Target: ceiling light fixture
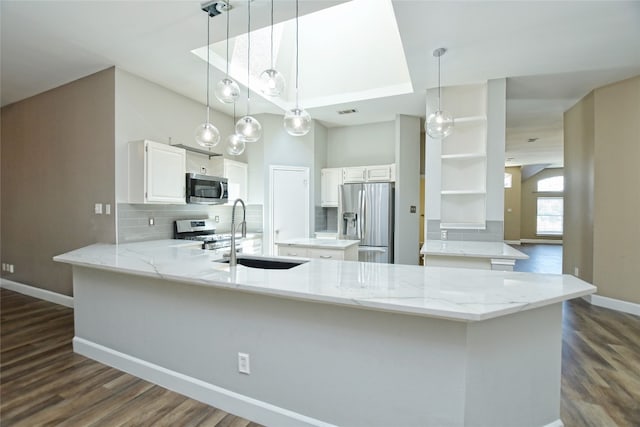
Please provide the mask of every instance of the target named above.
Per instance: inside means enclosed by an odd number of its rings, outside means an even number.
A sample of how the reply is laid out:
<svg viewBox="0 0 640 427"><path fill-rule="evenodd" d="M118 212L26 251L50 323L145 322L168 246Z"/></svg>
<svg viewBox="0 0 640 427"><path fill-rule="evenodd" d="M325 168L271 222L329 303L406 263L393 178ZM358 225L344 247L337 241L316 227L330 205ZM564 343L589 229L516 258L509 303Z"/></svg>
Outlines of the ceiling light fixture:
<svg viewBox="0 0 640 427"><path fill-rule="evenodd" d="M247 49L247 114L238 121L235 126L236 132L245 142L256 142L262 137L262 127L258 120L250 116L250 63L251 29L251 4L252 0L247 0L248 12Z"/></svg>
<svg viewBox="0 0 640 427"><path fill-rule="evenodd" d="M305 135L310 131L311 125L311 117L306 111L299 106L299 22L299 1L296 0L296 54L295 93L296 99L295 108L287 111L284 117L284 127L289 134L295 136L301 136Z"/></svg>
<svg viewBox="0 0 640 427"><path fill-rule="evenodd" d="M274 0L271 0L271 33L270 37L271 49L271 56L270 68L262 72L260 76L261 84L262 85L261 90L266 96L276 97L281 95L284 91L285 83L284 77L274 67L274 41L273 43L274 35L274 7Z"/></svg>
<svg viewBox="0 0 640 427"><path fill-rule="evenodd" d="M215 91L215 95L218 100L224 103L234 103L239 98L240 90L238 84L229 77L229 22L230 16L229 12L232 8L228 2L220 2L220 9L226 12L226 74L224 78L218 82Z"/></svg>
<svg viewBox="0 0 640 427"><path fill-rule="evenodd" d="M440 70L440 57L445 54L447 48L439 48L433 51L433 56L438 58L438 110L429 115L426 122L425 129L428 135L433 138L442 139L446 137L452 133L454 124L453 116L449 112L441 110L441 100L442 96L441 93Z"/></svg>
<svg viewBox="0 0 640 427"><path fill-rule="evenodd" d="M233 156L237 156L241 154L245 151L246 145L245 141L235 132L226 138L227 145L227 153ZM234 103L233 110L233 124L236 120L236 106Z"/></svg>
<svg viewBox="0 0 640 427"><path fill-rule="evenodd" d="M207 51L206 74L206 119L205 123L198 125L195 131L195 141L201 146L208 148L216 146L220 140L220 134L218 130L214 125L210 123L210 107L209 96L210 92L209 85L210 63L210 19L220 13L217 9L215 2L208 2L201 5L203 11L207 12Z"/></svg>

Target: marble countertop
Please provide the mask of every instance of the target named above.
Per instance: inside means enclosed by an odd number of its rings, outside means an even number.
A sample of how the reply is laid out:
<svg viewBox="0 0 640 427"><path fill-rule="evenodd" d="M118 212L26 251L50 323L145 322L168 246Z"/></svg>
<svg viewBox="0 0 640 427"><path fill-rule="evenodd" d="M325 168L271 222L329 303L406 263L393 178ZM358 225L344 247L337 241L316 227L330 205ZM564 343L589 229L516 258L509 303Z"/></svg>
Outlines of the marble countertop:
<svg viewBox="0 0 640 427"><path fill-rule="evenodd" d="M289 239L276 242L276 245L289 245L303 247L325 249L336 249L343 250L355 245L359 245L359 240L324 239L318 238L298 238L294 239Z"/></svg>
<svg viewBox="0 0 640 427"><path fill-rule="evenodd" d="M517 259L528 259L529 256L502 242L466 241L440 240L427 240L421 249L420 253L428 255L453 256L465 257L486 258Z"/></svg>
<svg viewBox="0 0 640 427"><path fill-rule="evenodd" d="M95 244L54 257L55 261L87 267L192 284L199 286L222 288L300 300L340 305L361 309L368 309L462 321L480 321L559 302L595 292L595 287L571 275L549 275L529 273L400 265L314 259L288 270L267 270L240 266L234 267L218 262L219 254L184 245L184 241L161 240L117 245L107 244Z"/></svg>

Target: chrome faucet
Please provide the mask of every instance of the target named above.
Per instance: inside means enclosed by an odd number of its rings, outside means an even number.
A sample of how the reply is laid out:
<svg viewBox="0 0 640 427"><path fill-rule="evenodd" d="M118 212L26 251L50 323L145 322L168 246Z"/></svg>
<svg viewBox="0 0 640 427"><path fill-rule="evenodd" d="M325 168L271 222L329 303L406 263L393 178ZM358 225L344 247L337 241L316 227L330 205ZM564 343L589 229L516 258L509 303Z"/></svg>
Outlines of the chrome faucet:
<svg viewBox="0 0 640 427"><path fill-rule="evenodd" d="M233 267L237 265L236 249L235 240L236 229L235 222L235 211L237 203L239 202L242 204L243 214L243 221L239 224L241 227L241 233L242 238L246 238L246 208L245 204L242 199L238 198L234 202L232 209L231 232L231 244L229 262L230 267Z"/></svg>

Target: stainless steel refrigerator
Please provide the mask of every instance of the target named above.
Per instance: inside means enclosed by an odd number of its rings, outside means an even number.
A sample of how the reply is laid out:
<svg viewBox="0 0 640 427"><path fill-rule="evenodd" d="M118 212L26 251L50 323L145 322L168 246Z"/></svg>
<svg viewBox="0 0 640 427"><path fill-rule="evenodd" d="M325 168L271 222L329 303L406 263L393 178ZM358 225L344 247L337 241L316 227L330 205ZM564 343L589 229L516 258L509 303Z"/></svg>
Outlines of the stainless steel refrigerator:
<svg viewBox="0 0 640 427"><path fill-rule="evenodd" d="M339 191L338 225L340 238L347 239L360 240L359 253L359 261L369 262L390 263L394 262L393 246L394 242L394 183L351 183L341 185Z"/></svg>

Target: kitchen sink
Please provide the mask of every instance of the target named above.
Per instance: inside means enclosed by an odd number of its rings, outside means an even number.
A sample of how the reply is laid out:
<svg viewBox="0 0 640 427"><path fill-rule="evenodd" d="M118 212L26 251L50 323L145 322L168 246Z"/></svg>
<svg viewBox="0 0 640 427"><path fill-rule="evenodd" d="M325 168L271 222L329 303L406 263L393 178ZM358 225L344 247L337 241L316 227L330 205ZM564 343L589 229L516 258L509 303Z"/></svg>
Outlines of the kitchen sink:
<svg viewBox="0 0 640 427"><path fill-rule="evenodd" d="M247 267L265 269L290 269L309 261L307 260L277 259L271 258L253 257L237 257L237 264ZM218 262L229 263L228 259Z"/></svg>

